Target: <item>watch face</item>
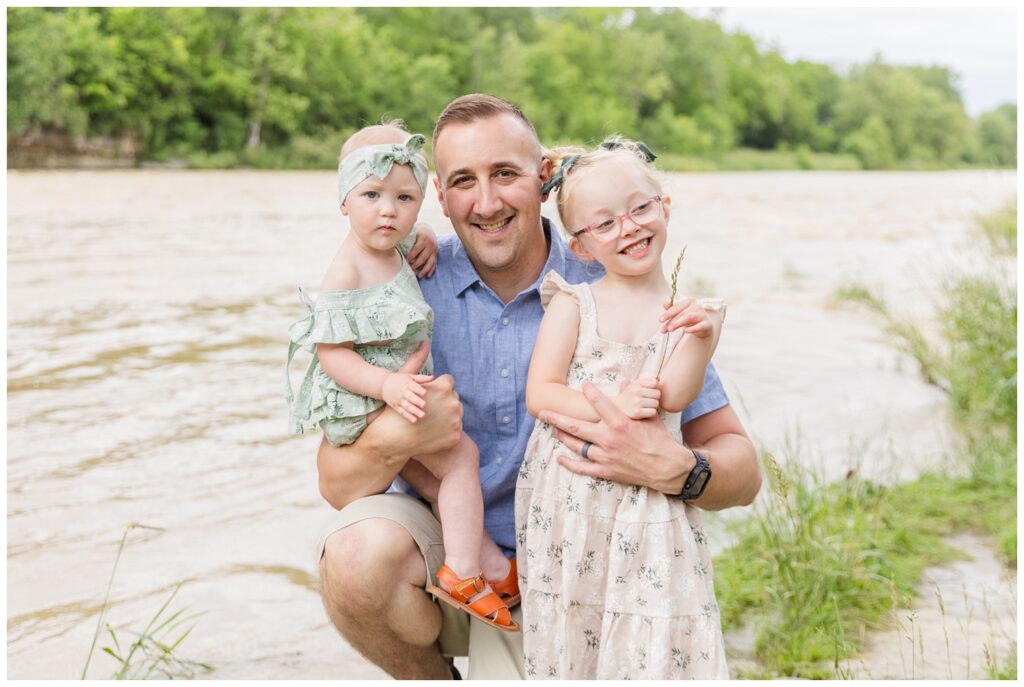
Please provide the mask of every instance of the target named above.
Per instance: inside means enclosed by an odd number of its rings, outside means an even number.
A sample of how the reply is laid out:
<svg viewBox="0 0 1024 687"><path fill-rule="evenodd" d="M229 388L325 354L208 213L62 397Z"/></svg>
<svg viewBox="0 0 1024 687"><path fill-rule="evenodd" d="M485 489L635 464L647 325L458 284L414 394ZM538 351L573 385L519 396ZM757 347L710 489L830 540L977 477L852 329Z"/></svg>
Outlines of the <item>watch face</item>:
<svg viewBox="0 0 1024 687"><path fill-rule="evenodd" d="M691 493L700 494L703 490L710 476L710 471L706 470L702 470L697 476L690 490Z"/></svg>

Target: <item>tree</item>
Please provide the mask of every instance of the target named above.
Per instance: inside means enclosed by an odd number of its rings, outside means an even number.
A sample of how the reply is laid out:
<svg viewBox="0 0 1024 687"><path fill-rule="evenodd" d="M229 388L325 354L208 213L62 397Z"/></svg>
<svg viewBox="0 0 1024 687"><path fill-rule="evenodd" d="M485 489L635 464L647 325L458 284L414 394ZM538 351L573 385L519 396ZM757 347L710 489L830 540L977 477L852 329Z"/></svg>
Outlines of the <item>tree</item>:
<svg viewBox="0 0 1024 687"><path fill-rule="evenodd" d="M1017 106L1013 104L1004 104L996 109L982 114L979 118L975 127L975 133L978 143L978 149L973 156L976 161L991 164L1015 166L1017 161L1017 130L1016 126L1017 116Z"/></svg>
<svg viewBox="0 0 1024 687"><path fill-rule="evenodd" d="M877 115L871 115L860 128L846 136L842 142L842 150L856 156L865 169L884 169L890 167L895 160L895 153L890 133L884 121Z"/></svg>

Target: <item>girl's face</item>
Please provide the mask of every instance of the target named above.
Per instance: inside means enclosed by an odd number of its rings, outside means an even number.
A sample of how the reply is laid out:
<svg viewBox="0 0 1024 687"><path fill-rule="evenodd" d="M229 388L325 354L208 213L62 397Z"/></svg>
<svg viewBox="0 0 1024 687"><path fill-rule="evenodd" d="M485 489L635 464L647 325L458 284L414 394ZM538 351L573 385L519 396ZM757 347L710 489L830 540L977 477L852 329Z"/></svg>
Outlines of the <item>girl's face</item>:
<svg viewBox="0 0 1024 687"><path fill-rule="evenodd" d="M594 227L603 222L612 222L612 229L602 234L589 229L571 239L570 245L577 254L586 259L596 259L610 273L626 276L638 276L660 268L662 255L667 239L670 197L662 196L660 201L655 198L661 194L640 167L609 158L579 172L583 177L576 181L569 199L567 216L572 225L567 227L572 235L586 227ZM638 217L642 223L638 224L632 217Z"/></svg>
<svg viewBox="0 0 1024 687"><path fill-rule="evenodd" d="M423 201L423 195L409 166L395 163L386 178L382 180L372 175L351 190L341 206L341 213L349 217L352 232L361 245L375 251L390 251L411 232Z"/></svg>

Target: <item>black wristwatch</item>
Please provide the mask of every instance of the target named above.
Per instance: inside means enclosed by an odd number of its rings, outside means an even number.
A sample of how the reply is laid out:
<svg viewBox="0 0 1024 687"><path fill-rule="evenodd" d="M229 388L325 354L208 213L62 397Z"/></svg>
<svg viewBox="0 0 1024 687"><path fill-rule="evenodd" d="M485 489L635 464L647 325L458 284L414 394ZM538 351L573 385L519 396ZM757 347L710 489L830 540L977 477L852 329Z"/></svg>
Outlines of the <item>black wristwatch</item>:
<svg viewBox="0 0 1024 687"><path fill-rule="evenodd" d="M696 461L696 464L689 474L684 482L681 492L674 497L683 500L693 500L699 498L703 493L711 477L712 473L709 463L703 455L703 454L696 450L692 450Z"/></svg>

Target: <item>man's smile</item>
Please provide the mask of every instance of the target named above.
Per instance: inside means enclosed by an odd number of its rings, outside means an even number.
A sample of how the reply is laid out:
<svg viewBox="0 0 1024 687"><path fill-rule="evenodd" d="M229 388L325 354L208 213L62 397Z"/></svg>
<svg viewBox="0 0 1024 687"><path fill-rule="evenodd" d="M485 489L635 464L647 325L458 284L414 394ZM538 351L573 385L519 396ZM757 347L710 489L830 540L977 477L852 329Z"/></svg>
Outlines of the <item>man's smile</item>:
<svg viewBox="0 0 1024 687"><path fill-rule="evenodd" d="M502 231L506 227L507 227L514 218L514 214L501 220L485 223L474 223L477 228L488 234L496 234Z"/></svg>

